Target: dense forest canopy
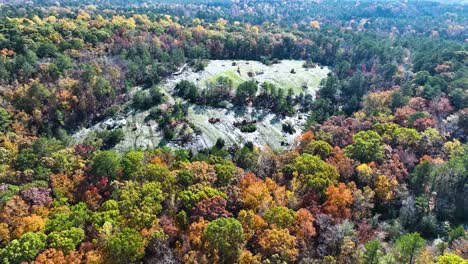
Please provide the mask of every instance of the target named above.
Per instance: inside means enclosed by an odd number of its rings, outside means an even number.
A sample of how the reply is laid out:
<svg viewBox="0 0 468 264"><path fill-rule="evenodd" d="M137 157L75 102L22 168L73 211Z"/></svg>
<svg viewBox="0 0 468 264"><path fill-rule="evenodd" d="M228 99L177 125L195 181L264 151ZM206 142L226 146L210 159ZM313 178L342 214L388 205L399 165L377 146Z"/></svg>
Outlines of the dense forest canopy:
<svg viewBox="0 0 468 264"><path fill-rule="evenodd" d="M200 0L194 1L76 0L70 1L0 1L0 263L429 263L468 263L468 49L468 12L465 4L424 1L246 1ZM212 147L196 150L186 147L198 130L188 115L189 105L219 109L260 109L281 118L298 115L306 121L293 145L280 149L243 142L228 144L220 138ZM330 71L315 94L299 93L270 82L240 81L224 76L216 79L207 90L188 80L182 80L170 91L164 89L164 81L187 68L194 72L202 72L211 60L255 60L267 65L277 64L282 60L302 60L306 69L329 67ZM125 136L119 127L93 132L77 144L72 136L76 131L113 118L148 111L147 119L155 123L164 140L158 148L136 148L127 152L116 151L115 147ZM244 120L233 125L242 133L256 133L256 122ZM283 133L297 133L289 123L283 123ZM177 142L178 148L167 147L170 142ZM211 123L220 122L207 116Z"/></svg>

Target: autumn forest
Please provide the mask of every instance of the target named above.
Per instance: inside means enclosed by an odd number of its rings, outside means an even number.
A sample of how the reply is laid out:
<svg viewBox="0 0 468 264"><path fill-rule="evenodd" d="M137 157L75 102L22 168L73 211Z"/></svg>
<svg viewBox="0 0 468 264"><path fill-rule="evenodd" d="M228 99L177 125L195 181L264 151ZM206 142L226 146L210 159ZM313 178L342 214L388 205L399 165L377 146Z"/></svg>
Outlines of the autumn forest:
<svg viewBox="0 0 468 264"><path fill-rule="evenodd" d="M468 5L461 3L423 1L203 0L188 1L178 0L62 0L0 1L0 263L62 264L199 263L280 264L286 263L365 264L468 264Z"/></svg>

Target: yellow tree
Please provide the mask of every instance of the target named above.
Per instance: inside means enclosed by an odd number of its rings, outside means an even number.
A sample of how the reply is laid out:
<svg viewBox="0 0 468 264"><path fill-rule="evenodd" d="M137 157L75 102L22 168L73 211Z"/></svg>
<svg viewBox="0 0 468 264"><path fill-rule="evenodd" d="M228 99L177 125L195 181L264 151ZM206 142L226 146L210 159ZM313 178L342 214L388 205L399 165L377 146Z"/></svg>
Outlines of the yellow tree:
<svg viewBox="0 0 468 264"><path fill-rule="evenodd" d="M298 256L299 252L297 245L296 238L290 234L288 229L277 229L267 229L260 238L258 243L261 250L263 256L268 258L274 255L278 255L282 261L287 263L291 263L295 262Z"/></svg>
<svg viewBox="0 0 468 264"><path fill-rule="evenodd" d="M377 177L377 179L374 184L375 184L374 193L375 191L376 198L382 202L386 203L390 201L394 198L394 191L398 184L397 179L393 178L389 180L386 176L382 175Z"/></svg>

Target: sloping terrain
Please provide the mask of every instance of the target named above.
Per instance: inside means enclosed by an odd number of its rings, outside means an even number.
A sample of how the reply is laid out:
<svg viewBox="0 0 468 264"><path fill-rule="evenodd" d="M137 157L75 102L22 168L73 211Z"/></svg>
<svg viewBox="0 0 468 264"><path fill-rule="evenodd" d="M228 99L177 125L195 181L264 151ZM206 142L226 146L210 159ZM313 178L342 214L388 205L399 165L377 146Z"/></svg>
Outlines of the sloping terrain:
<svg viewBox="0 0 468 264"><path fill-rule="evenodd" d="M198 149L213 146L218 138L224 139L227 144L239 144L250 141L259 146L268 145L274 149L280 149L285 146L290 145L301 132L306 116L300 114L290 117L281 118L272 113L251 107L239 108L230 107L227 109L189 104L188 121L202 133L197 135L193 134L192 139L187 146L193 149ZM256 61L211 60L203 71L195 72L189 68L185 68L164 81L161 86L166 95L166 104L171 104L182 99L173 95L173 90L176 84L182 80L187 80L192 82L202 89L210 82L221 76L228 77L233 81L233 86L237 87L242 82L253 78L260 84L266 81L276 84L281 89L291 89L297 94L301 93L313 95L318 88L321 80L327 76L329 69L325 67L303 68L304 61L284 60L272 65L266 65ZM105 129L113 129L119 127L123 129L125 137L115 148L121 151L137 148L153 148L163 144L177 147L178 142L164 142L162 134L158 129L158 124L153 121L144 121L150 111L141 111L143 112L131 113L98 123L91 127L77 132L73 137L78 141L83 140L90 132ZM250 133L244 133L234 126L234 122L241 122L245 120L250 121L256 120L257 131ZM291 134L283 132L282 125L286 121L295 128L295 133ZM213 124L209 122L209 118L216 118L220 121Z"/></svg>

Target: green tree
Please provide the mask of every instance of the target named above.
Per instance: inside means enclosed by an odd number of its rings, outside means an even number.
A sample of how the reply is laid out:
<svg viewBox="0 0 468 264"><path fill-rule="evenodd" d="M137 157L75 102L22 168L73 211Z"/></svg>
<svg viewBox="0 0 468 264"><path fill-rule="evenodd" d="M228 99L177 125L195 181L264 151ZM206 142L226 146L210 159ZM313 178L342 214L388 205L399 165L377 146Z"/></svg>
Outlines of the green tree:
<svg viewBox="0 0 468 264"><path fill-rule="evenodd" d="M134 179L141 171L142 165L143 167L143 162L145 157L143 152L139 151L130 151L124 155L121 162L122 166L122 173L123 179L130 180Z"/></svg>
<svg viewBox="0 0 468 264"><path fill-rule="evenodd" d="M63 72L72 68L73 64L71 58L68 56L60 53L58 54L57 54L55 63L58 69L62 72Z"/></svg>
<svg viewBox="0 0 468 264"><path fill-rule="evenodd" d="M460 237L465 237L465 229L463 225L459 225L459 226L451 230L448 234L448 243L450 243Z"/></svg>
<svg viewBox="0 0 468 264"><path fill-rule="evenodd" d="M327 187L331 185L331 184L335 184L339 175L335 167L321 160L319 156L315 156L305 153L300 156L294 159L293 163L288 165L283 168L283 173L287 176L296 176L304 187L303 189L309 188L323 194Z"/></svg>
<svg viewBox="0 0 468 264"><path fill-rule="evenodd" d="M74 227L83 229L87 220L89 219L89 210L85 203L81 202L75 205L71 206L60 204L63 201L54 201L58 203L56 213L52 214L49 218L46 224L46 232L58 232L68 230Z"/></svg>
<svg viewBox="0 0 468 264"><path fill-rule="evenodd" d="M170 171L166 166L158 164L146 164L142 169L140 176L139 174L139 179L143 181L157 181L162 182L168 178L170 177Z"/></svg>
<svg viewBox="0 0 468 264"><path fill-rule="evenodd" d="M0 132L5 132L8 127L11 123L12 122L10 113L5 109L1 107L0 108Z"/></svg>
<svg viewBox="0 0 468 264"><path fill-rule="evenodd" d="M217 186L224 186L228 185L231 181L236 171L236 167L234 165L231 161L227 161L221 164L215 164L214 167L216 171L217 178L216 183Z"/></svg>
<svg viewBox="0 0 468 264"><path fill-rule="evenodd" d="M270 225L274 225L279 228L290 228L294 223L297 217L297 213L293 210L283 206L277 206L267 211L264 216L267 221Z"/></svg>
<svg viewBox="0 0 468 264"><path fill-rule="evenodd" d="M208 243L210 249L218 253L222 263L236 263L242 246L244 241L243 229L241 223L237 220L233 218L220 218L209 223L204 232L204 238Z"/></svg>
<svg viewBox="0 0 468 264"><path fill-rule="evenodd" d="M112 261L112 263L120 263L124 264L131 263L135 263L139 261L144 255L144 251L145 247L143 238L138 231L131 228L123 228L122 230L116 231L104 242L105 247L107 251L109 257Z"/></svg>
<svg viewBox="0 0 468 264"><path fill-rule="evenodd" d="M178 95L188 100L193 103L197 101L199 96L198 87L194 84L193 83L186 80L183 80L176 84L175 89Z"/></svg>
<svg viewBox="0 0 468 264"><path fill-rule="evenodd" d="M28 232L19 238L12 241L4 248L0 250L0 259L2 263L10 264L18 264L27 261L33 260L35 256L45 249L47 236L42 233L36 233Z"/></svg>
<svg viewBox="0 0 468 264"><path fill-rule="evenodd" d="M380 264L379 260L382 255L380 242L377 240L373 240L368 242L365 244L365 249L364 253L363 264Z"/></svg>
<svg viewBox="0 0 468 264"><path fill-rule="evenodd" d="M131 226L135 228L140 229L151 226L162 208L161 204L164 199L163 193L161 189L161 184L158 182L149 182L141 184L134 182L127 182L125 186L118 190L118 194L119 200L118 204L125 221Z"/></svg>
<svg viewBox="0 0 468 264"><path fill-rule="evenodd" d="M454 105L455 109L462 109L468 106L468 97L467 92L460 88L456 88L449 93L449 97L452 104Z"/></svg>
<svg viewBox="0 0 468 264"><path fill-rule="evenodd" d="M424 240L416 231L415 233L411 233L404 235L397 239L394 249L399 260L403 263L414 264L414 258L422 248L425 244Z"/></svg>
<svg viewBox="0 0 468 264"><path fill-rule="evenodd" d="M416 146L419 141L421 140L421 136L416 129L410 128L398 127L400 128L395 129L393 136L394 141L398 144L407 148Z"/></svg>
<svg viewBox="0 0 468 264"><path fill-rule="evenodd" d="M45 43L41 43L37 50L37 56L41 57L39 58L50 57L55 57L55 55L57 52L57 46L50 42L43 42Z"/></svg>
<svg viewBox="0 0 468 264"><path fill-rule="evenodd" d="M318 155L319 156L324 160L330 155L333 149L333 147L328 143L322 140L312 140L309 144L308 143L304 149L304 152L307 153L314 155Z"/></svg>
<svg viewBox="0 0 468 264"><path fill-rule="evenodd" d="M468 219L466 212L466 184L468 177L468 152L465 151L464 156L455 156L449 159L448 161L432 170L429 179L431 179L432 190L437 193L437 201L435 209L438 218L458 221L463 222Z"/></svg>
<svg viewBox="0 0 468 264"><path fill-rule="evenodd" d="M430 178L431 177L431 173L434 169L435 165L431 162L426 160L418 164L412 172L410 182L412 187L416 194L420 194L424 192L426 186L432 182Z"/></svg>
<svg viewBox="0 0 468 264"><path fill-rule="evenodd" d="M257 84L254 80L251 80L244 82L239 85L236 91L236 97L238 102L245 102L247 98L248 99L251 99L257 92L258 88Z"/></svg>
<svg viewBox="0 0 468 264"><path fill-rule="evenodd" d="M102 144L101 148L104 150L107 150L112 148L117 144L124 139L125 136L123 130L119 128L120 129L107 130L107 129L99 131L96 132L96 137L102 140Z"/></svg>
<svg viewBox="0 0 468 264"><path fill-rule="evenodd" d="M192 185L186 190L180 192L179 195L179 199L181 202L183 206L189 210L191 210L194 205L200 201L204 199L210 198L216 196L220 196L226 199L227 195L224 193L218 190L211 187L205 186L196 185Z"/></svg>
<svg viewBox="0 0 468 264"><path fill-rule="evenodd" d="M383 146L381 143L382 139L379 134L374 131L370 130L368 131L361 131L354 135L353 134L353 139L354 143L348 146L344 149L345 153L352 158L360 161L366 163L376 160L382 160L384 152Z"/></svg>
<svg viewBox="0 0 468 264"><path fill-rule="evenodd" d="M48 237L49 247L59 249L67 253L71 251L75 250L79 243L83 241L85 237L85 231L81 228L72 227L70 229L62 231L56 231L49 234Z"/></svg>
<svg viewBox="0 0 468 264"><path fill-rule="evenodd" d="M96 177L96 179L100 179L102 177L109 177L110 180L114 180L118 178L118 173L121 168L120 161L120 157L113 151L102 151L95 154L91 160L91 171L92 175Z"/></svg>
<svg viewBox="0 0 468 264"><path fill-rule="evenodd" d="M120 212L118 202L114 200L110 199L103 203L100 208L99 211L93 213L90 219L93 227L97 230L101 227L102 227L104 223L108 222L114 226L117 224L120 216Z"/></svg>

